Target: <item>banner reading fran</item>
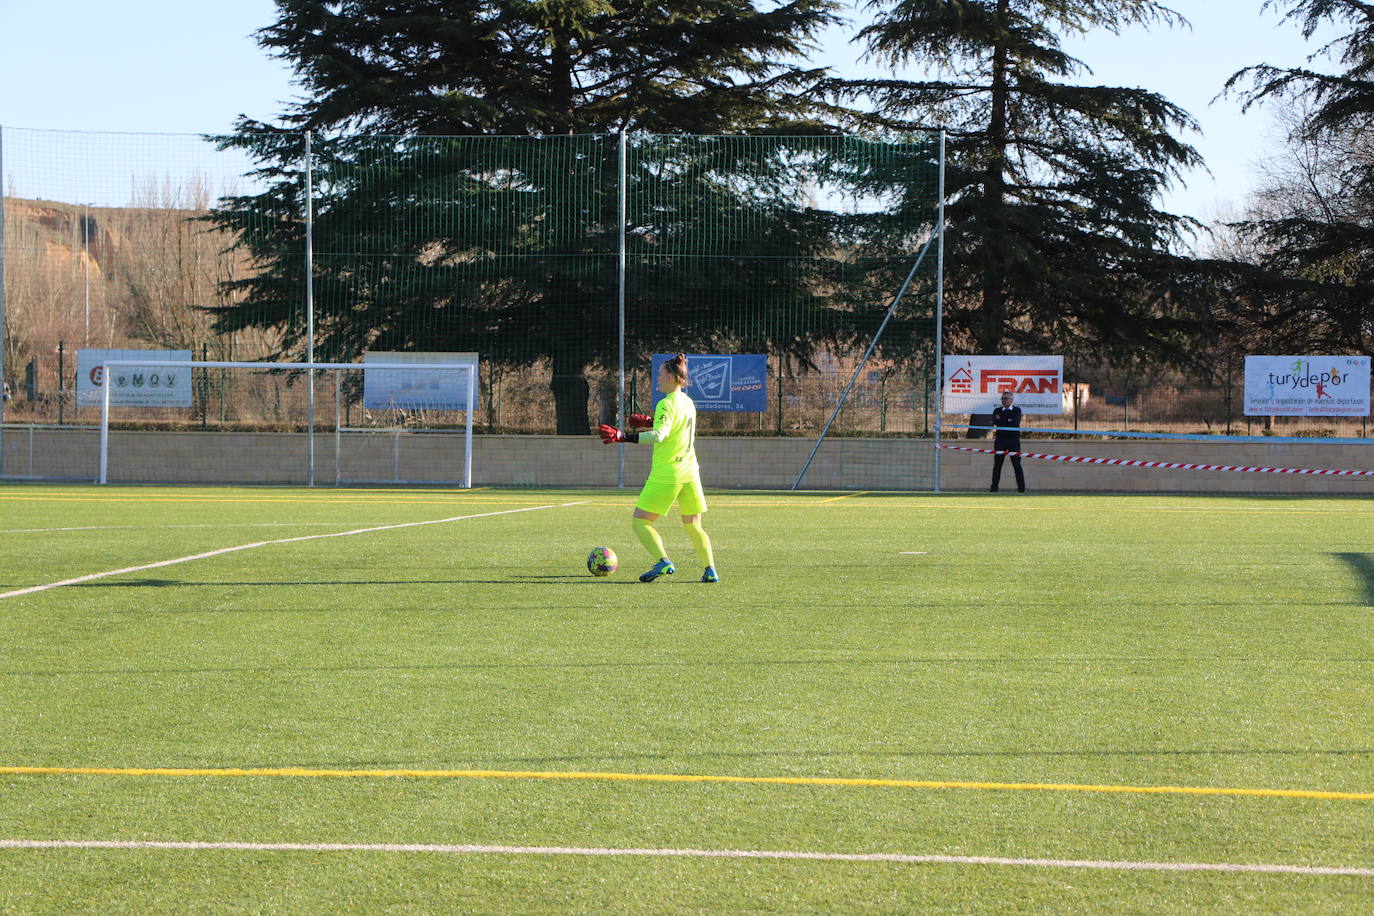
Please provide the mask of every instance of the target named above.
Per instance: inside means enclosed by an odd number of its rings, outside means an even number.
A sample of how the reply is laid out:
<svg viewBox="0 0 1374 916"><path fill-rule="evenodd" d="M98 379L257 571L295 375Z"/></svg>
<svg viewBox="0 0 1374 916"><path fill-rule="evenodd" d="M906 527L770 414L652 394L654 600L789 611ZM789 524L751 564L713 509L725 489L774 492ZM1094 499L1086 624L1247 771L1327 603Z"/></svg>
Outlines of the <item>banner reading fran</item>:
<svg viewBox="0 0 1374 916"><path fill-rule="evenodd" d="M698 411L763 412L767 407L766 390L767 354L728 355L688 355L686 360L691 383L684 391L694 402ZM654 354L652 358L653 384L653 401L655 405L662 395L657 386L658 374L664 362L671 358L671 354Z"/></svg>
<svg viewBox="0 0 1374 916"><path fill-rule="evenodd" d="M1059 356L951 356L944 357L943 408L946 414L988 414L998 405L1001 392L1012 391L1017 406L1026 414L1059 415L1063 413L1062 383L1063 358Z"/></svg>
<svg viewBox="0 0 1374 916"><path fill-rule="evenodd" d="M1245 362L1245 416L1368 416L1370 412L1370 356L1247 356Z"/></svg>

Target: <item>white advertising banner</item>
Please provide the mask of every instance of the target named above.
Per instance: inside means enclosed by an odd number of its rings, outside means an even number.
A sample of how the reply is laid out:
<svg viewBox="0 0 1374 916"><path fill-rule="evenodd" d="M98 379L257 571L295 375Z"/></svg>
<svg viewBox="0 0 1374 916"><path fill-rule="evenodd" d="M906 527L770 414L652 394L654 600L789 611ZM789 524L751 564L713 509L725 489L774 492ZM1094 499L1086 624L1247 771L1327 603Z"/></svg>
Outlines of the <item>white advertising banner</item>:
<svg viewBox="0 0 1374 916"><path fill-rule="evenodd" d="M103 366L108 360L173 360L187 363L186 368L162 366L113 367L111 373L110 402L112 406L167 407L189 407L193 405L191 364L192 350L100 349L84 348L77 352L77 405L82 406L98 406L102 404L104 387Z"/></svg>
<svg viewBox="0 0 1374 916"><path fill-rule="evenodd" d="M415 370L377 370L364 372L364 408L373 410L392 409L419 410L467 410L467 374L453 371L424 371L425 364L463 364L472 366L474 393L477 380L478 354L473 352L394 352L377 351L364 353L364 363L402 364L415 365Z"/></svg>
<svg viewBox="0 0 1374 916"><path fill-rule="evenodd" d="M1015 404L1026 414L1060 415L1064 412L1062 392L1063 384L1063 356L946 356L944 365L943 412L956 414L991 413L1000 403L1000 394L1004 391L1013 392Z"/></svg>
<svg viewBox="0 0 1374 916"><path fill-rule="evenodd" d="M1247 356L1245 362L1245 416L1368 416L1370 412L1370 356Z"/></svg>

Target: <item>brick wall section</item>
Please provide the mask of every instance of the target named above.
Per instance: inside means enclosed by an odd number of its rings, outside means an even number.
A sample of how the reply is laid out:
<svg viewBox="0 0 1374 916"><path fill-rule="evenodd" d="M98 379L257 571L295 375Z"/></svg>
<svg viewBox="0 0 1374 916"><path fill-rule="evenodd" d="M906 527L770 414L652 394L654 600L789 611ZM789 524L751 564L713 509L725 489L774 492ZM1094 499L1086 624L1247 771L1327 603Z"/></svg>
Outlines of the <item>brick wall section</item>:
<svg viewBox="0 0 1374 916"><path fill-rule="evenodd" d="M304 484L304 437L299 434L112 432L110 482ZM1024 463L1030 489L1035 492L1117 492L1374 494L1374 478L1141 469L1027 459ZM619 452L593 437L527 436L478 436L474 438L474 476L476 485L550 487L616 485ZM1069 455L1234 465L1374 470L1374 445L1027 440L1027 450ZM803 482L804 489L929 490L933 480L933 450L931 440L838 438L825 442ZM405 435L346 436L338 460L344 482L453 481L461 478L461 438L441 434ZM707 437L697 441L705 484L714 488L783 489L792 485L814 443L807 439ZM51 477L92 480L98 475L98 434L88 430L9 430L4 435L4 474L14 478ZM992 456L947 450L942 453L942 490L987 490ZM316 483L332 484L337 460L333 434L320 434L316 441ZM626 445L626 484L637 488L648 471L650 448ZM986 440L950 440L954 443L988 448ZM1004 471L1003 488L1013 485L1009 465Z"/></svg>

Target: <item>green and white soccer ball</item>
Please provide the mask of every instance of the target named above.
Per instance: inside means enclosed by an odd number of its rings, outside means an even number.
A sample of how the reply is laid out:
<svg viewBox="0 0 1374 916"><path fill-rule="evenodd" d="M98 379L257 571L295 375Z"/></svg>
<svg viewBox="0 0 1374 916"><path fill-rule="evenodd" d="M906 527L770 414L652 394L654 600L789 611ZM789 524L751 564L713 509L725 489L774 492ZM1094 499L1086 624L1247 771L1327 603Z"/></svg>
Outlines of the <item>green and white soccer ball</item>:
<svg viewBox="0 0 1374 916"><path fill-rule="evenodd" d="M608 575L616 570L618 566L618 559L614 551L607 547L597 547L592 550L587 560L587 567L593 576L603 577Z"/></svg>

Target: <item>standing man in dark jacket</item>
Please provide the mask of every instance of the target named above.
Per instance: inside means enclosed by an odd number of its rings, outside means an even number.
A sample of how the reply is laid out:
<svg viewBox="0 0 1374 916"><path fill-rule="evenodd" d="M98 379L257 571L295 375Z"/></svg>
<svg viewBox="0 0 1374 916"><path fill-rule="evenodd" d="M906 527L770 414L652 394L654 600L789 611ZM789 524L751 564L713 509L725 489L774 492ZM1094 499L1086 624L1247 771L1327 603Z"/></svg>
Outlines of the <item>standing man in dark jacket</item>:
<svg viewBox="0 0 1374 916"><path fill-rule="evenodd" d="M1007 390L1000 395L1001 405L993 410L994 425L996 429L994 437L994 449L998 452L995 456L990 492L998 492L1005 455L1001 452L1015 452L1020 450L1020 427L1022 415L1021 407L1013 406L1013 394ZM1018 492L1025 492L1026 488L1020 455L1013 454L1010 457L1017 485Z"/></svg>

